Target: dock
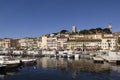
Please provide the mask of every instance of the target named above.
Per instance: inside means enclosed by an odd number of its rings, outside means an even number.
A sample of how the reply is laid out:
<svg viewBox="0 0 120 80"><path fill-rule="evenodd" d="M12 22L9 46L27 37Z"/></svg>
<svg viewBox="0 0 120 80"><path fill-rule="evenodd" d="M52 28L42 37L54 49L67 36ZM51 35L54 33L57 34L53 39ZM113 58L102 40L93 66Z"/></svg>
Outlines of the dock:
<svg viewBox="0 0 120 80"><path fill-rule="evenodd" d="M107 62L110 63L115 64L120 63L120 52L110 51L101 51L99 54L99 56Z"/></svg>
<svg viewBox="0 0 120 80"><path fill-rule="evenodd" d="M100 57L93 57L93 61L96 63L104 63L104 59L103 59Z"/></svg>
<svg viewBox="0 0 120 80"><path fill-rule="evenodd" d="M114 57L102 56L102 58L106 61L110 63L119 63L120 62L120 58Z"/></svg>

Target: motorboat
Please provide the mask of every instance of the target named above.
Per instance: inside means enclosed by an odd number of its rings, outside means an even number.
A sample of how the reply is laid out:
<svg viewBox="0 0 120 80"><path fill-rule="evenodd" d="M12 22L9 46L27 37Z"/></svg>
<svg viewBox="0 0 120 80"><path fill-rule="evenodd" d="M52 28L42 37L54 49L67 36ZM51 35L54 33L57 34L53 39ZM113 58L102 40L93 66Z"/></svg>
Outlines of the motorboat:
<svg viewBox="0 0 120 80"><path fill-rule="evenodd" d="M35 58L20 58L20 60L23 64L36 63L37 59Z"/></svg>
<svg viewBox="0 0 120 80"><path fill-rule="evenodd" d="M19 67L21 63L20 60L13 58L15 57L7 56L0 56L0 64L2 65L6 65L6 68Z"/></svg>

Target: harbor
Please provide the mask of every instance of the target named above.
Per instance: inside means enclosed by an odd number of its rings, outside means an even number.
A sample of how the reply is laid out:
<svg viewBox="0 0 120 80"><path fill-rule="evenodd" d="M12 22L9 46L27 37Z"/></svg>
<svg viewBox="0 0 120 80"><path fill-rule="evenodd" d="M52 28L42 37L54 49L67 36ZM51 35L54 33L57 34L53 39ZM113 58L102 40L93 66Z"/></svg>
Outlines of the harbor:
<svg viewBox="0 0 120 80"><path fill-rule="evenodd" d="M0 0L0 80L120 80L120 26L120 0L62 0Z"/></svg>
<svg viewBox="0 0 120 80"><path fill-rule="evenodd" d="M103 63L106 62L112 64L119 64L120 62L120 51L116 51L118 52L114 51L107 50L91 51L85 51L69 50L61 50L63 51L59 50L36 50L38 51L32 50L31 51L25 50L15 50L11 51L1 51L0 54L0 60L1 58L0 62L1 64L5 62L2 62L2 59L6 59L4 60L11 62L19 63L20 61L24 63L29 61L30 62L34 61L39 57L43 57L58 58L72 59L76 60L85 59L90 59L94 61L95 62L99 62ZM16 61L13 61L14 59ZM9 61L10 59L11 61ZM5 52L7 53L4 53Z"/></svg>
<svg viewBox="0 0 120 80"><path fill-rule="evenodd" d="M66 50L61 51L57 50L53 50L27 51L16 51L16 50L11 53L8 51L5 52L7 53L3 53L1 50L0 59L0 80L27 80L34 80L32 79L38 80L42 79L43 80L67 80L65 79L72 80L105 80L110 79L115 80L119 80L120 76L119 77L120 71L120 64L118 64L119 60L119 52L115 53L111 51L84 51ZM114 63L113 61L114 58ZM111 58L112 56L112 60ZM86 77L87 76L89 77Z"/></svg>
<svg viewBox="0 0 120 80"><path fill-rule="evenodd" d="M26 64L24 64L21 66L20 67L7 69L3 71L0 71L0 80L34 80L64 80L68 79L69 80L89 80L109 80L107 79L115 80L119 80L120 76L119 77L120 71L120 65L114 65L107 63L95 63L91 60L85 59L73 60L75 59L58 58L56 59L55 57L49 58L51 57L42 57L37 59L36 63Z"/></svg>

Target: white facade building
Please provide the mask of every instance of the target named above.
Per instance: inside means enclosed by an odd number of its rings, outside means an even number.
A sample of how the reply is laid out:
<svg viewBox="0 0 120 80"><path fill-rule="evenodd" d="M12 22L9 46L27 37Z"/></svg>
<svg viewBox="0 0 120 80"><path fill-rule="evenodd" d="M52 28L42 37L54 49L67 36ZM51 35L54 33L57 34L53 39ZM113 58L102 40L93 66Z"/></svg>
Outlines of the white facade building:
<svg viewBox="0 0 120 80"><path fill-rule="evenodd" d="M57 49L57 37L49 36L45 36L47 35L43 36L42 35L42 39L41 48L44 49Z"/></svg>
<svg viewBox="0 0 120 80"><path fill-rule="evenodd" d="M57 45L58 49L66 49L67 47L67 40L69 40L65 37L58 37L57 40Z"/></svg>
<svg viewBox="0 0 120 80"><path fill-rule="evenodd" d="M104 37L102 39L101 44L100 44L102 49L105 50L116 50L117 42L115 37L111 34L112 35L104 35Z"/></svg>
<svg viewBox="0 0 120 80"><path fill-rule="evenodd" d="M42 44L42 38L40 36L37 40L37 45L38 49L42 49L42 46L41 48Z"/></svg>
<svg viewBox="0 0 120 80"><path fill-rule="evenodd" d="M19 39L19 41L18 41L20 45L20 48L23 49L34 49L32 48L36 47L37 43L35 46L35 40L36 42L35 38L21 38L23 39Z"/></svg>

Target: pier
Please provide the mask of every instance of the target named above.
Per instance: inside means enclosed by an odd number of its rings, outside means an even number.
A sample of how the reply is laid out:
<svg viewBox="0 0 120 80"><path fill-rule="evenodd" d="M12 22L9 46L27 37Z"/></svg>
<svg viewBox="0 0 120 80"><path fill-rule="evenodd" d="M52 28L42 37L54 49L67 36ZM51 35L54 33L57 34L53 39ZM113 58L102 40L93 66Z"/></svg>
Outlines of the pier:
<svg viewBox="0 0 120 80"><path fill-rule="evenodd" d="M104 59L103 59L100 57L93 57L93 61L96 63L104 63Z"/></svg>
<svg viewBox="0 0 120 80"><path fill-rule="evenodd" d="M102 52L99 54L101 58L110 63L112 63L116 64L120 62L120 52L108 51L104 52Z"/></svg>

